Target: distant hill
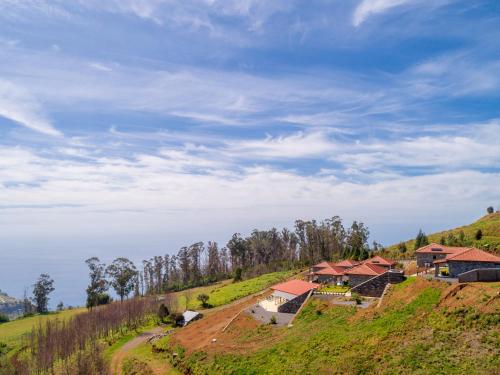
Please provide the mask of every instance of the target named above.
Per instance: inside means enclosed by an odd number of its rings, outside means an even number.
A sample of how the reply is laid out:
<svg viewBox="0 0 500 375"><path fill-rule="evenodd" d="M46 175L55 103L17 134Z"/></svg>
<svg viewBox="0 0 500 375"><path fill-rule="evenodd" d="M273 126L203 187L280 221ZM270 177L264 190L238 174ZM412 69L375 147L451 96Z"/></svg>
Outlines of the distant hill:
<svg viewBox="0 0 500 375"><path fill-rule="evenodd" d="M471 246L483 249L495 253L500 253L500 212L493 213L483 217L471 224L448 230L430 234L426 234L430 243L434 242L438 244L443 236L446 240L450 234L458 238L462 230L464 232L466 240L464 246ZM403 254L400 253L398 249L398 244L394 244L386 249L385 254L390 257L395 258L407 258L414 255L414 239L405 241L407 252ZM479 241L475 239L475 235L478 230L482 230L482 237Z"/></svg>
<svg viewBox="0 0 500 375"><path fill-rule="evenodd" d="M0 313L7 314L10 318L19 316L23 314L23 303L22 301L8 295L0 290Z"/></svg>

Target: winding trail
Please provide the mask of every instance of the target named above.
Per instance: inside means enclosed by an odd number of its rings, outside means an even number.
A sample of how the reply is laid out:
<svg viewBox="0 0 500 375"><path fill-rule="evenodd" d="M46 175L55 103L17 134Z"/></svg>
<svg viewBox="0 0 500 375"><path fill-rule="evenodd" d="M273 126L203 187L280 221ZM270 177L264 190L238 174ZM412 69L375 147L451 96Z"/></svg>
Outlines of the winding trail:
<svg viewBox="0 0 500 375"><path fill-rule="evenodd" d="M146 342L150 338L158 334L162 333L164 329L161 327L156 327L152 329L144 332L143 332L126 343L115 352L112 357L110 364L110 370L113 375L121 375L123 371L121 371L124 359L125 359L130 351L140 345Z"/></svg>

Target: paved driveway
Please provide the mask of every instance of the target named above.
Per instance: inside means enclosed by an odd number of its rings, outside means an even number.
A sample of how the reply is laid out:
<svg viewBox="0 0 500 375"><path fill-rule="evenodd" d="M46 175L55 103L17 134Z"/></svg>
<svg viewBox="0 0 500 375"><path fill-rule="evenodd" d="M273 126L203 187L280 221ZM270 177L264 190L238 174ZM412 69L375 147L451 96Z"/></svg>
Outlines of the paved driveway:
<svg viewBox="0 0 500 375"><path fill-rule="evenodd" d="M259 304L255 304L244 311L255 319L260 321L265 324L270 323L271 316L275 316L277 322L276 326L284 326L288 324L291 320L295 314L282 313L276 312L270 312L261 307Z"/></svg>

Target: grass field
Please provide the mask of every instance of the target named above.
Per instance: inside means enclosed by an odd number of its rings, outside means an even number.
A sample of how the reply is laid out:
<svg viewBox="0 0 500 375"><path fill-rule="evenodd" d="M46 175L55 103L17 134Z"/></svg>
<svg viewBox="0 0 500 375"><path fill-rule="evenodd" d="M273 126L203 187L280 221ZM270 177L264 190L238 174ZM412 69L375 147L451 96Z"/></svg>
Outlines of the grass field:
<svg viewBox="0 0 500 375"><path fill-rule="evenodd" d="M208 286L195 288L176 293L179 307L182 311L186 306L186 295L188 300L187 309L201 309L201 303L195 298L202 293L209 295L208 303L214 307L223 305L244 297L258 292L276 283L279 283L299 272L295 270L293 271L287 271L270 273L253 278L238 282L234 282L231 280L226 280L222 282Z"/></svg>
<svg viewBox="0 0 500 375"><path fill-rule="evenodd" d="M286 374L325 373L354 374L376 373L395 374L431 374L454 373L459 374L494 373L500 367L500 359L498 355L500 314L500 301L495 297L500 283L467 287L456 293L447 293L448 284L425 281L421 279L410 278L390 291L383 307L379 309L357 310L353 307L328 306L325 302L314 299L305 307L290 329L282 327L282 339L267 345L265 339L255 351L247 353L216 353L196 352L184 360L185 371L194 374ZM239 340L249 334L242 329Z"/></svg>
<svg viewBox="0 0 500 375"><path fill-rule="evenodd" d="M426 234L430 243L439 243L442 237L448 238L447 237L450 233L457 237L462 230L466 236L466 237L472 240L472 246L486 249L493 252L500 253L500 213L497 212L483 217L471 224L445 231L430 234ZM404 254L399 253L397 244L388 247L386 251L388 256L393 258L414 256L414 238L405 242L408 251ZM474 236L479 229L482 231L483 237L479 240L475 240Z"/></svg>
<svg viewBox="0 0 500 375"><path fill-rule="evenodd" d="M79 313L86 311L86 308L76 308L78 309L65 310L61 312L44 315L38 315L31 317L23 318L0 324L0 341L10 346L15 346L21 339L23 335L31 331L33 327L50 319L58 319L65 320Z"/></svg>

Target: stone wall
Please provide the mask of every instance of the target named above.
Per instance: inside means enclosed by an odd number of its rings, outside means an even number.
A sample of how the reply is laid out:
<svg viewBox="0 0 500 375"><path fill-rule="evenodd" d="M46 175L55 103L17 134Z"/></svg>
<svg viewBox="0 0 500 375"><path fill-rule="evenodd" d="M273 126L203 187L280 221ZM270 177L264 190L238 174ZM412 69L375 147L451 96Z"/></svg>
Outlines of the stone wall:
<svg viewBox="0 0 500 375"><path fill-rule="evenodd" d="M428 267L432 267L435 260L437 260L445 258L447 254L440 252L436 252L434 253L416 253L417 262L417 266L420 267L425 267L427 263Z"/></svg>
<svg viewBox="0 0 500 375"><path fill-rule="evenodd" d="M483 268L499 268L500 264L491 263L483 262L474 262L456 261L448 260L449 273L450 277L458 277L458 275L472 270Z"/></svg>
<svg viewBox="0 0 500 375"><path fill-rule="evenodd" d="M352 288L374 277L375 276L359 275L349 275L349 286Z"/></svg>
<svg viewBox="0 0 500 375"><path fill-rule="evenodd" d="M278 307L278 312L283 313L288 313L295 314L306 299L309 293L310 292L307 292L283 304Z"/></svg>
<svg viewBox="0 0 500 375"><path fill-rule="evenodd" d="M365 282L356 286L351 288L351 292L357 293L364 296L377 297L381 296L387 284L394 284L399 283L405 280L403 272L397 271L389 271L377 276L373 277Z"/></svg>
<svg viewBox="0 0 500 375"><path fill-rule="evenodd" d="M491 282L500 281L500 268L480 268L482 269L477 269L460 274L459 274L458 278L460 283L469 282Z"/></svg>

